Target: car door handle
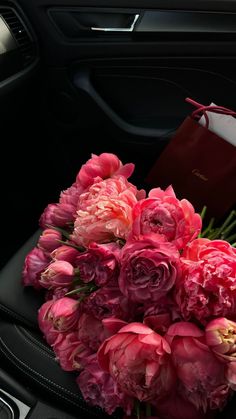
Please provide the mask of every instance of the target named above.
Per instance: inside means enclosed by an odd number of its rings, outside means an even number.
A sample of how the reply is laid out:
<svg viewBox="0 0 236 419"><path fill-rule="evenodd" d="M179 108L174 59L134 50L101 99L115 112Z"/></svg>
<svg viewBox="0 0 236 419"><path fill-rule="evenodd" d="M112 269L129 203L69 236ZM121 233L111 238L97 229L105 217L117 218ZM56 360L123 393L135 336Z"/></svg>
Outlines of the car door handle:
<svg viewBox="0 0 236 419"><path fill-rule="evenodd" d="M96 27L92 26L91 29L92 31L96 31L113 32L132 32L134 29L136 23L139 18L140 15L139 14L135 14L132 22L131 23L129 27L122 28L120 27Z"/></svg>

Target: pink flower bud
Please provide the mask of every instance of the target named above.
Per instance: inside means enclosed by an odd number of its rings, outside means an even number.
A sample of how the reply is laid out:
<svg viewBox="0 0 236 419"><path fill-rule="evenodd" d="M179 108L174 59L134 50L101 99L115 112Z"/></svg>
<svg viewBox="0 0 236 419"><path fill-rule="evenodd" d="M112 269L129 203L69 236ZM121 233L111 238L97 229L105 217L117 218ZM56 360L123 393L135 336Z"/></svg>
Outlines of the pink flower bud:
<svg viewBox="0 0 236 419"><path fill-rule="evenodd" d="M66 245L62 245L53 251L51 254L52 259L60 261L64 261L74 264L76 257L80 255L80 252L76 249L72 247Z"/></svg>
<svg viewBox="0 0 236 419"><path fill-rule="evenodd" d="M78 321L79 317L78 303L73 299L66 297L57 300L53 302L49 309L47 313L47 318L51 323L53 325L54 329L58 331L63 332L73 329L76 325Z"/></svg>
<svg viewBox="0 0 236 419"><path fill-rule="evenodd" d="M213 320L207 324L205 331L206 341L207 344L221 360L230 361L236 361L236 323L232 321L222 317L223 318L218 318Z"/></svg>
<svg viewBox="0 0 236 419"><path fill-rule="evenodd" d="M54 250L60 246L60 242L58 241L62 240L62 236L60 232L53 229L45 229L39 239L38 243L38 247L44 251L50 253Z"/></svg>
<svg viewBox="0 0 236 419"><path fill-rule="evenodd" d="M74 278L74 269L72 265L68 262L64 261L56 261L52 263L48 266L48 267L41 275L41 277L39 281L42 286L42 287L51 289L52 288L62 287L66 287L70 285L72 282Z"/></svg>
<svg viewBox="0 0 236 419"><path fill-rule="evenodd" d="M22 279L24 287L25 286L32 286L37 289L41 288L40 281L39 283L40 278L40 275L49 263L50 262L50 258L43 252L43 250L36 248L35 248L26 256L23 271L23 275Z"/></svg>
<svg viewBox="0 0 236 419"><path fill-rule="evenodd" d="M40 218L39 223L42 228L46 228L51 225L53 226L62 227L67 227L69 223L74 222L75 218L75 207L70 204L61 203L57 204L49 204L44 211Z"/></svg>

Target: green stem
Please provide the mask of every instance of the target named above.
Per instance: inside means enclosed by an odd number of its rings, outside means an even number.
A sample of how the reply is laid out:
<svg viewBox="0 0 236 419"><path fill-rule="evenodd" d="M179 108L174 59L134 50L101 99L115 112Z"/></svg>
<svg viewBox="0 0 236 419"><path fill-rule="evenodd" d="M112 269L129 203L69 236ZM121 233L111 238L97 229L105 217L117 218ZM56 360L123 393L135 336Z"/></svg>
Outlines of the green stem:
<svg viewBox="0 0 236 419"><path fill-rule="evenodd" d="M205 205L202 210L200 215L202 220L202 222L204 218L207 210L207 208Z"/></svg>
<svg viewBox="0 0 236 419"><path fill-rule="evenodd" d="M140 404L139 400L136 400L135 403L135 409L137 418L140 419L140 412L141 414L140 409Z"/></svg>
<svg viewBox="0 0 236 419"><path fill-rule="evenodd" d="M212 230L215 220L215 218L211 218L211 219L208 225L204 231L202 232L201 237L205 237L208 232Z"/></svg>
<svg viewBox="0 0 236 419"><path fill-rule="evenodd" d="M227 242L231 243L232 241L234 243L236 239L236 234L235 234L231 235L231 236L227 238Z"/></svg>
<svg viewBox="0 0 236 419"><path fill-rule="evenodd" d="M226 227L228 227L232 220L235 216L235 210L232 210L228 217L227 217L225 221L222 225L219 230L219 234L220 234L224 231Z"/></svg>
<svg viewBox="0 0 236 419"><path fill-rule="evenodd" d="M85 250L85 248L75 245L71 243L66 242L62 240L57 240L58 242L69 247L70 247L74 248L80 252L84 252Z"/></svg>
<svg viewBox="0 0 236 419"><path fill-rule="evenodd" d="M232 247L236 247L236 242L231 245Z"/></svg>
<svg viewBox="0 0 236 419"><path fill-rule="evenodd" d="M234 221L223 231L222 231L221 235L223 240L224 239L227 240L226 237L227 239L228 232L229 234L236 225L236 220Z"/></svg>
<svg viewBox="0 0 236 419"><path fill-rule="evenodd" d="M148 417L152 416L152 407L150 403L146 403L146 416Z"/></svg>

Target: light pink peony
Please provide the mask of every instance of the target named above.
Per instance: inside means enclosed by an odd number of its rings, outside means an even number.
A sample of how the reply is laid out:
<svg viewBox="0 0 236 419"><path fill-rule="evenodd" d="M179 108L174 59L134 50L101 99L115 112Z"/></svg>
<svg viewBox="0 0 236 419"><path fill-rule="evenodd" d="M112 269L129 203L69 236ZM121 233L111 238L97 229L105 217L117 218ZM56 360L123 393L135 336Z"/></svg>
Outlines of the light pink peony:
<svg viewBox="0 0 236 419"><path fill-rule="evenodd" d="M100 180L109 178L113 176L120 175L124 176L125 178L129 178L132 174L134 170L134 164L130 163L123 166L122 162L118 158L116 155L109 153L103 153L98 156L92 153L92 156L81 168L77 176L76 182L86 188L90 186L98 179Z"/></svg>
<svg viewBox="0 0 236 419"><path fill-rule="evenodd" d="M74 270L73 266L68 262L60 260L51 263L44 272L41 273L41 276L39 280L40 285L45 288L51 289L61 287L59 288L67 287L71 285L75 277Z"/></svg>
<svg viewBox="0 0 236 419"><path fill-rule="evenodd" d="M204 324L215 317L226 317L232 320L236 319L236 249L226 242L218 240L211 241L207 239L197 239L188 245L182 259L182 269L183 273L176 286L176 300L183 316L185 320L196 319Z"/></svg>
<svg viewBox="0 0 236 419"><path fill-rule="evenodd" d="M58 203L56 204L52 203L54 204L49 204L45 209L43 213L40 218L39 223L42 228L45 229L51 226L66 228L72 223L74 222L75 218L75 209L73 205L64 203Z"/></svg>
<svg viewBox="0 0 236 419"><path fill-rule="evenodd" d="M205 412L209 409L220 409L224 407L230 395L229 388L225 378L225 365L216 358L207 345L204 338L204 332L198 328L195 324L186 322L179 322L170 326L165 337L169 343L171 348L171 357L174 364L177 375L180 382L181 393L183 397L190 401L197 409Z"/></svg>
<svg viewBox="0 0 236 419"><path fill-rule="evenodd" d="M78 335L77 331L73 332L61 334L52 346L55 353L62 369L66 371L72 371L76 370L78 371L82 369L86 364L88 359L91 355L92 351L87 347L78 339Z"/></svg>
<svg viewBox="0 0 236 419"><path fill-rule="evenodd" d="M147 401L153 399L157 400L167 394L175 383L175 375L170 363L170 347L166 340L148 327L140 323L131 323L119 330L117 334L106 340L99 349L98 354L98 360L102 369L110 374L119 386L122 391L129 395L137 398L141 401Z"/></svg>
<svg viewBox="0 0 236 419"><path fill-rule="evenodd" d="M95 242L99 243L112 241L116 238L120 238L125 239L128 235L131 228L132 220L132 210L137 201L136 195L137 191L136 187L130 183L122 176L118 176L114 178L110 178L94 184L89 188L88 192L83 193L80 197L78 205L77 217L75 222L75 226L72 238L77 244L84 246L88 246L90 242Z"/></svg>
<svg viewBox="0 0 236 419"><path fill-rule="evenodd" d="M70 331L76 327L78 323L79 317L78 302L73 299L66 297L64 297L55 301L48 301L43 305L39 311L38 318L40 328L45 334L47 339L46 331L51 327L54 331L65 332Z"/></svg>
<svg viewBox="0 0 236 419"><path fill-rule="evenodd" d="M80 253L78 250L68 245L62 245L53 251L51 254L52 259L56 261L64 261L68 262L73 265L77 257Z"/></svg>
<svg viewBox="0 0 236 419"><path fill-rule="evenodd" d="M60 246L61 246L60 241L61 239L62 241L62 236L60 232L53 229L45 229L42 233L39 239L38 243L38 247L47 253L50 253Z"/></svg>
<svg viewBox="0 0 236 419"><path fill-rule="evenodd" d="M163 236L151 234L146 236L140 237L140 241L127 242L122 250L121 257L121 270L119 278L119 285L122 293L135 302L147 302L150 304L157 301L168 293L174 285L177 277L180 275L180 268L179 253L175 246L171 243L164 241Z"/></svg>
<svg viewBox="0 0 236 419"><path fill-rule="evenodd" d="M182 249L186 244L198 235L202 227L202 223L200 215L195 213L194 209L190 202L184 199L180 201L176 197L173 189L170 185L165 191L159 188L153 189L149 192L149 198L139 201L135 206L133 210L133 217L132 236L136 237L152 233L158 234L163 234L167 240L174 243L178 249Z"/></svg>
<svg viewBox="0 0 236 419"><path fill-rule="evenodd" d="M32 286L36 289L40 289L41 285L39 281L41 273L43 272L50 262L50 257L41 249L35 247L31 252L29 252L25 259L22 275L22 281L24 286Z"/></svg>
<svg viewBox="0 0 236 419"><path fill-rule="evenodd" d="M232 361L236 361L236 323L225 318L217 318L208 323L205 329L205 333L206 343L220 360L227 362Z"/></svg>
<svg viewBox="0 0 236 419"><path fill-rule="evenodd" d="M77 382L84 398L90 405L95 406L99 406L103 409L110 415L119 407L122 407L127 414L130 415L133 408L133 399L129 397L120 391L117 386L113 379L109 373L104 372L99 366L95 356L92 360L80 374L78 378L77 377Z"/></svg>
<svg viewBox="0 0 236 419"><path fill-rule="evenodd" d="M87 251L77 256L76 261L76 267L79 268L80 278L84 283L94 281L96 285L101 287L108 284L113 282L117 283L119 272L119 259L120 249L119 245L115 243L99 244L92 242L89 246Z"/></svg>

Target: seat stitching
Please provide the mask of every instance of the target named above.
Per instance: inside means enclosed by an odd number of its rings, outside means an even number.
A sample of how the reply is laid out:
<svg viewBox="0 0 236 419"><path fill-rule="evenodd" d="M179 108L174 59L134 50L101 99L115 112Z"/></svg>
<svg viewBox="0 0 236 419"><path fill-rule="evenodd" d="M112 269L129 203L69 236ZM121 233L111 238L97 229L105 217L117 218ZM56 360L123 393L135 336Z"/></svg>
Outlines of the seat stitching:
<svg viewBox="0 0 236 419"><path fill-rule="evenodd" d="M37 351L51 360L55 360L56 357L51 354L47 353L46 350L43 349L38 347L36 343L30 341L30 339L25 336L24 336L23 332L19 330L15 324L14 327L19 335L32 347L36 349L37 349Z"/></svg>

